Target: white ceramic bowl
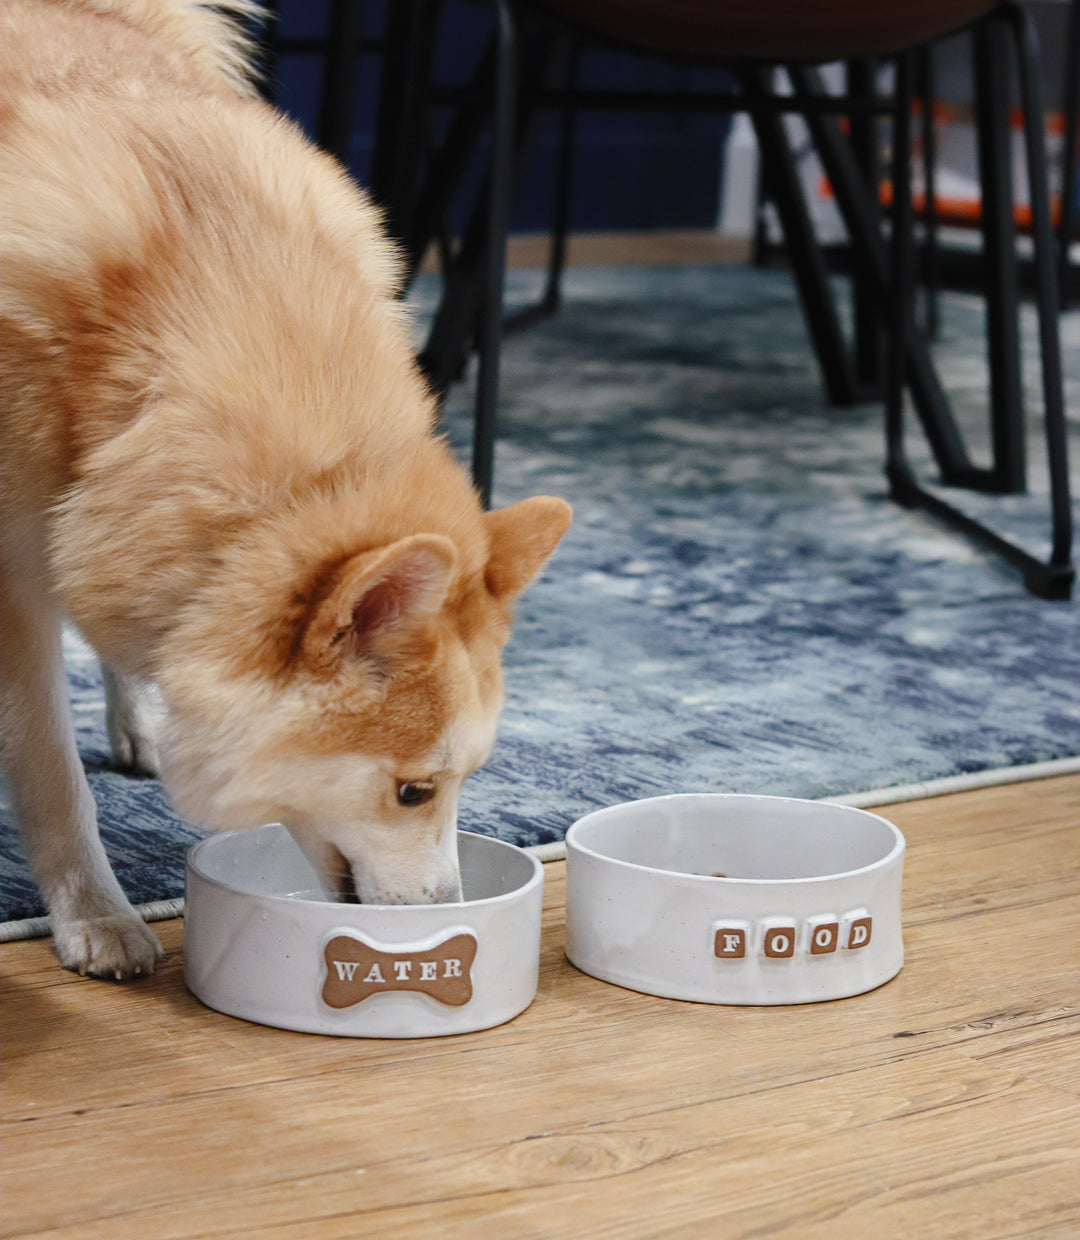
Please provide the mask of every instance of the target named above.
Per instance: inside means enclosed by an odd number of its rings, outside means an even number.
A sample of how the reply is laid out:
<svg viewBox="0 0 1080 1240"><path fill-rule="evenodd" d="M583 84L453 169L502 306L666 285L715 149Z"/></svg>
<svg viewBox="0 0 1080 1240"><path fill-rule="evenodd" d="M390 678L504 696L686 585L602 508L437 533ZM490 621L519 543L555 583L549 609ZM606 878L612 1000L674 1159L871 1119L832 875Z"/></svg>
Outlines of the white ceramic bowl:
<svg viewBox="0 0 1080 1240"><path fill-rule="evenodd" d="M607 982L660 996L703 1002L748 1005L790 1004L842 998L869 990L891 979L903 965L901 902L904 837L890 822L866 811L819 802L739 795L689 793L622 804L590 814L573 825L567 835L567 957L580 969Z"/></svg>
<svg viewBox="0 0 1080 1240"><path fill-rule="evenodd" d="M389 906L338 904L319 898L315 873L284 827L270 824L253 831L214 835L191 848L187 859L184 959L187 986L203 1003L223 1013L293 1030L346 1036L408 1038L464 1033L499 1025L523 1011L535 996L538 978L543 871L535 857L496 839L465 833L458 835L464 900L456 904Z"/></svg>

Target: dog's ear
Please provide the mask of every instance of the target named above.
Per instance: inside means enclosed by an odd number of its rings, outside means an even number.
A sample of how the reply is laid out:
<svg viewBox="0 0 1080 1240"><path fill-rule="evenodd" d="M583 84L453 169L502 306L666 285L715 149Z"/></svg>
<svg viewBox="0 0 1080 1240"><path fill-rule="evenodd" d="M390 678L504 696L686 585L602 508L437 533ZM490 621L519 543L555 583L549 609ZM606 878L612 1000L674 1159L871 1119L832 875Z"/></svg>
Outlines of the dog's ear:
<svg viewBox="0 0 1080 1240"><path fill-rule="evenodd" d="M363 655L379 654L416 629L420 621L438 611L445 599L456 565L456 548L450 539L437 535L413 535L376 550L358 553L338 568L329 591L313 609L303 637L303 653L315 666L328 666L342 654Z"/></svg>
<svg viewBox="0 0 1080 1240"><path fill-rule="evenodd" d="M485 582L495 598L510 599L516 597L533 581L569 526L572 514L571 506L559 498L538 495L509 507L488 512L484 517L490 537L489 557L485 572Z"/></svg>

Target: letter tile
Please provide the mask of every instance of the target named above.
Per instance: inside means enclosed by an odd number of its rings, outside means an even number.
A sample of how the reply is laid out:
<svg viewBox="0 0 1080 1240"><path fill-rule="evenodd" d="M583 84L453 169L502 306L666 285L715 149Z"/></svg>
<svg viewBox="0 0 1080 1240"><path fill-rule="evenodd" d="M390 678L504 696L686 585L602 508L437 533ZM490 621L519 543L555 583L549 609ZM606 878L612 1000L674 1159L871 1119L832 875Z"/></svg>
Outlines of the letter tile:
<svg viewBox="0 0 1080 1240"><path fill-rule="evenodd" d="M750 924L744 921L727 920L714 923L713 930L714 953L717 958L726 960L745 959L747 952L750 934Z"/></svg>
<svg viewBox="0 0 1080 1240"><path fill-rule="evenodd" d="M872 932L872 918L868 910L864 908L847 913L843 920L841 934L841 941L844 948L850 950L857 950L868 946L871 940Z"/></svg>
<svg viewBox="0 0 1080 1240"><path fill-rule="evenodd" d="M839 945L840 937L839 919L832 915L823 915L808 919L807 926L807 937L808 949L811 956L817 956L835 953Z"/></svg>
<svg viewBox="0 0 1080 1240"><path fill-rule="evenodd" d="M778 924L767 924L764 929L763 945L762 949L765 957L775 959L787 959L793 957L795 949L796 933L796 924L786 922Z"/></svg>

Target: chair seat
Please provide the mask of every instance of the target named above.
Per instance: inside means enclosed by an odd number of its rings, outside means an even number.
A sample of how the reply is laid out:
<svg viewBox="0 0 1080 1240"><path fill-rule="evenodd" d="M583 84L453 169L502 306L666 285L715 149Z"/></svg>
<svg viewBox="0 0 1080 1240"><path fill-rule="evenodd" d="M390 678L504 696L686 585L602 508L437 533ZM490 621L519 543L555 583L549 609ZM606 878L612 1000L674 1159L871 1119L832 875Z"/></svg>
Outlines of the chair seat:
<svg viewBox="0 0 1080 1240"><path fill-rule="evenodd" d="M996 7L996 0L816 0L674 0L532 0L533 8L549 10L579 28L640 49L722 61L746 59L813 62L897 52L922 44L966 25Z"/></svg>

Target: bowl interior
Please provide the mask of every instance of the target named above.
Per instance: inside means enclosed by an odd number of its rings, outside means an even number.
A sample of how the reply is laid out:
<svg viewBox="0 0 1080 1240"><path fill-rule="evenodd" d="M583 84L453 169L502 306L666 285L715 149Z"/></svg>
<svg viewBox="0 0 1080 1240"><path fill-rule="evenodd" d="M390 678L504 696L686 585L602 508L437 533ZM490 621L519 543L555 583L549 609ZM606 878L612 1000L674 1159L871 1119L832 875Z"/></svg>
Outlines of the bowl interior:
<svg viewBox="0 0 1080 1240"><path fill-rule="evenodd" d="M897 828L875 815L849 807L779 798L714 794L688 795L657 798L615 806L589 816L573 826L568 842L614 861L670 872L741 880L784 881L829 877L884 863L903 843Z"/></svg>
<svg viewBox="0 0 1080 1240"><path fill-rule="evenodd" d="M243 894L331 904L314 870L285 827L273 823L253 830L212 836L195 847L191 855L191 865L201 876ZM458 846L465 903L491 899L511 894L526 885L535 874L535 864L530 856L497 840L467 833L458 833Z"/></svg>

